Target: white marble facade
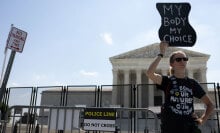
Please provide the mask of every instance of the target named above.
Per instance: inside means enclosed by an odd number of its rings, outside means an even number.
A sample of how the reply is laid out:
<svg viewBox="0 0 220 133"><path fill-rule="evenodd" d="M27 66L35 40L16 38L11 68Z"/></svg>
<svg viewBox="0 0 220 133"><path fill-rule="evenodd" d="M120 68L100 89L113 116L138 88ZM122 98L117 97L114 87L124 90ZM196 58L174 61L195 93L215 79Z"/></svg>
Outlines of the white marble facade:
<svg viewBox="0 0 220 133"><path fill-rule="evenodd" d="M144 86L147 84L153 84L152 80L149 80L145 73L147 69L159 52L159 43L148 45L144 47L130 51L109 58L112 65L113 79L113 85L126 84L131 84L140 85L139 88L141 88L137 91L138 107L143 107L154 106L158 103L154 100L163 100L163 95L162 91L156 90L154 85L150 85ZM157 71L162 74L167 75L169 71L169 55L174 51L181 50L185 52L189 58L187 69L187 75L194 78L200 82L207 83L206 75L207 67L207 62L210 56L210 55L177 47L169 47L166 52L164 58L160 62L159 67L158 65ZM124 87L122 93L117 86L113 87L112 94L112 105L121 105L129 108L130 101L129 96L130 96L130 92L128 88ZM207 92L207 88L206 89Z"/></svg>

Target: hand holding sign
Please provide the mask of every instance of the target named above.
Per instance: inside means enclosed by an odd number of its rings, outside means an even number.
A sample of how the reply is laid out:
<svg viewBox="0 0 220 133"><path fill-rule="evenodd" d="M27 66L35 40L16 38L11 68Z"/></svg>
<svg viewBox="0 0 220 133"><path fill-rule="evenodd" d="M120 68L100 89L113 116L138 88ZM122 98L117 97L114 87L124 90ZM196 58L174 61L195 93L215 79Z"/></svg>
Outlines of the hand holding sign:
<svg viewBox="0 0 220 133"><path fill-rule="evenodd" d="M159 30L159 37L161 41L164 41L169 42L169 46L177 46L190 47L194 45L196 41L196 33L194 29L191 26L188 21L188 15L191 7L189 3L157 3L156 6L162 18L161 23L162 24Z"/></svg>

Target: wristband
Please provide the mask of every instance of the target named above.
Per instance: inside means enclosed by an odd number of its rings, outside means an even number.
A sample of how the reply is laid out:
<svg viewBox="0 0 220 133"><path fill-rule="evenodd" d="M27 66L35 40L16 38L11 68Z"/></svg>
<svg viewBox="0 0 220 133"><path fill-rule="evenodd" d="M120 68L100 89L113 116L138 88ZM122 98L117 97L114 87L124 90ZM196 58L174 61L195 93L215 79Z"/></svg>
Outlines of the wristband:
<svg viewBox="0 0 220 133"><path fill-rule="evenodd" d="M163 54L159 53L161 54L156 55L159 56L162 58L163 58Z"/></svg>

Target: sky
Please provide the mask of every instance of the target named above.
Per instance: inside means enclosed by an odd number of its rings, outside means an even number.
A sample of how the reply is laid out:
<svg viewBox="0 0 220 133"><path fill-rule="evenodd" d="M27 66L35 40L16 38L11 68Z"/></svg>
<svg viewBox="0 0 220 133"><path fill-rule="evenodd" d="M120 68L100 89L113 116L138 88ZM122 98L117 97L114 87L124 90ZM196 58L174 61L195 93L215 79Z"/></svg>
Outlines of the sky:
<svg viewBox="0 0 220 133"><path fill-rule="evenodd" d="M156 2L189 2L191 5L191 10L189 14L189 21L191 25L195 30L197 35L197 39L196 44L192 47L187 47L187 49L209 54L210 58L208 62L207 78L208 82L219 82L220 67L220 62L218 58L220 57L219 47L220 41L219 33L220 25L220 19L219 15L220 9L220 0L214 0L203 1L199 0L187 1L172 0L174 1L154 0L34 0L0 0L0 67L1 73L7 65L8 59L11 53L10 48L5 54L4 52L9 31L12 23L16 27L27 32L28 34L22 53L16 53L7 86L9 87L20 86L43 86L66 85L107 85L112 84L112 66L109 60L110 57L135 49L149 45L160 41L158 35L158 31L161 24L161 18L156 8Z"/></svg>

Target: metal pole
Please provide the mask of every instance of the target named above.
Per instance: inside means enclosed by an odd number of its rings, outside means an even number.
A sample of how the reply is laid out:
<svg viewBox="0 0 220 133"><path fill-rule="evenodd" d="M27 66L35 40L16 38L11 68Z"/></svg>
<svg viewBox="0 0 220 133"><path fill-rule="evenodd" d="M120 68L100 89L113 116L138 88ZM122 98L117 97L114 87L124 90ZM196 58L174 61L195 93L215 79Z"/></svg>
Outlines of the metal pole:
<svg viewBox="0 0 220 133"><path fill-rule="evenodd" d="M100 86L98 86L97 93L97 104L96 102L97 106L95 107L100 107Z"/></svg>
<svg viewBox="0 0 220 133"><path fill-rule="evenodd" d="M218 101L219 101L218 105L220 104L220 87L218 82L217 84L217 89ZM219 117L218 113L220 112L217 112L217 118L218 122L217 120L218 128L218 132L220 133L220 128L219 121ZM219 106L216 107L220 108L219 107Z"/></svg>
<svg viewBox="0 0 220 133"><path fill-rule="evenodd" d="M8 63L4 76L2 84L0 90L0 102L2 102L2 99L5 93L7 84L10 74L14 59L16 53L17 52L12 50L11 53Z"/></svg>

